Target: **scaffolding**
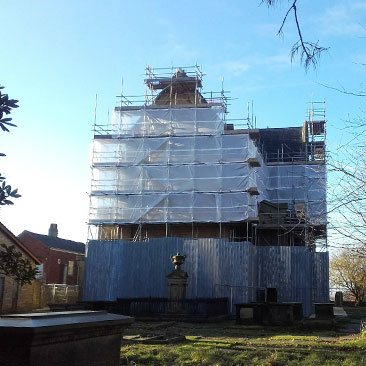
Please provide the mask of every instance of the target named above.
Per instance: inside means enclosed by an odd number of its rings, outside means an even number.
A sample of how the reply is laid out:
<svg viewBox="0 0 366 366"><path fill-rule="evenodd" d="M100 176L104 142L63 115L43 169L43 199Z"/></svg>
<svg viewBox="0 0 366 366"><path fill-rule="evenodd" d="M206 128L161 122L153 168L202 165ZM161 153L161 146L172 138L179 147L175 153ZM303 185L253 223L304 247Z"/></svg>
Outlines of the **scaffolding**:
<svg viewBox="0 0 366 366"><path fill-rule="evenodd" d="M266 165L266 169L268 200L261 209L259 226L265 234L267 230L267 237L276 233L278 246L284 242L284 237L288 236L288 245L300 245L297 243L303 243L311 248L327 248L327 212L326 189L327 184L326 157L326 124L325 101L321 102L311 102L307 113L307 117L302 127L281 128L261 130L261 142L260 146ZM269 245L268 238L262 235L267 243ZM270 208L268 203L273 204Z"/></svg>
<svg viewBox="0 0 366 366"><path fill-rule="evenodd" d="M111 119L107 125L94 124L94 132L89 225L98 229L95 238L140 240L158 236L219 237L228 237L234 240L247 240L259 245L313 245L326 231L325 108L323 116L313 103L303 127L272 129L255 129L254 117L248 112L247 118L242 120L226 120L228 101L224 91L217 93L203 93L202 88L203 73L197 65L192 67L165 69L146 68L145 81L147 88L144 98L120 95ZM272 236L276 232L276 244Z"/></svg>
<svg viewBox="0 0 366 366"><path fill-rule="evenodd" d="M311 102L309 107L307 120L304 123L304 139L307 145L307 156L309 161L314 161L325 162L326 156L326 109L325 101L320 102Z"/></svg>

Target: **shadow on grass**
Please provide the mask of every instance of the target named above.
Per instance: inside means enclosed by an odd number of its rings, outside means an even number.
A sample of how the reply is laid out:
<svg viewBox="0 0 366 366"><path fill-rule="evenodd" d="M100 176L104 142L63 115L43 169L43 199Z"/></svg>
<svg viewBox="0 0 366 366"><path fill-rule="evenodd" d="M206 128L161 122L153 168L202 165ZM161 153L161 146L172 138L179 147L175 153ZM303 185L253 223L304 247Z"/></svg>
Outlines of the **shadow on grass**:
<svg viewBox="0 0 366 366"><path fill-rule="evenodd" d="M163 366L168 365L185 366L196 365L207 366L211 365L220 366L228 365L233 366L247 365L260 366L280 366L291 365L295 366L332 365L338 366L343 365L349 366L366 364L366 335L344 337L333 331L307 331L294 327L269 327L237 325L231 321L213 324L193 324L173 322L149 323L137 322L125 332L129 334L150 335L160 334L169 337L176 335L184 335L187 339L181 343L156 345L138 344L133 344L133 340L122 344L121 365L142 365Z"/></svg>
<svg viewBox="0 0 366 366"><path fill-rule="evenodd" d="M151 323L136 322L131 327L126 330L126 335L166 335L170 336L175 335L182 335L188 337L231 338L265 338L275 336L293 337L298 336L310 336L335 337L340 334L333 330L326 330L306 329L300 324L288 327L276 327L253 325L238 325L233 321L228 321L213 324L195 323L165 322Z"/></svg>
<svg viewBox="0 0 366 366"><path fill-rule="evenodd" d="M311 366L316 365L333 366L348 365L346 366L358 365L362 365L366 363L366 353L337 350L329 350L315 349L308 347L305 349L299 349L295 347L260 347L256 346L239 348L222 346L221 341L203 341L187 340L186 342L172 346L146 346L140 345L130 346L122 350L121 357L121 365L144 365L163 366L167 365L184 366L192 366L196 365L205 366L239 366L243 365L258 366Z"/></svg>

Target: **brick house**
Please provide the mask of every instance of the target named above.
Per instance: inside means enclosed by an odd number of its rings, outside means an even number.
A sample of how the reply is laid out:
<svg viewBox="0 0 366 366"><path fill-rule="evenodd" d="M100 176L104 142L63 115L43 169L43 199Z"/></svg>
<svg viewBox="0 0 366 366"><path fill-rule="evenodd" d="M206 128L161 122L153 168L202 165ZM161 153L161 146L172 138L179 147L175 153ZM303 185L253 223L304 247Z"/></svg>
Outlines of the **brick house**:
<svg viewBox="0 0 366 366"><path fill-rule="evenodd" d="M51 224L48 235L44 235L24 230L18 237L24 245L41 263L42 281L48 284L58 284L75 285L80 284L85 252L85 244L80 242L58 238L57 224Z"/></svg>
<svg viewBox="0 0 366 366"><path fill-rule="evenodd" d="M25 285L21 287L16 281L11 278L0 273L0 313L19 312L29 312L39 307L40 301L40 281L35 280L30 284ZM23 255L25 257L31 261L32 265L38 265L41 263L37 257L22 243L20 239L15 236L12 232L1 223L0 224L0 244L4 244L8 246L14 245L18 251L20 251Z"/></svg>

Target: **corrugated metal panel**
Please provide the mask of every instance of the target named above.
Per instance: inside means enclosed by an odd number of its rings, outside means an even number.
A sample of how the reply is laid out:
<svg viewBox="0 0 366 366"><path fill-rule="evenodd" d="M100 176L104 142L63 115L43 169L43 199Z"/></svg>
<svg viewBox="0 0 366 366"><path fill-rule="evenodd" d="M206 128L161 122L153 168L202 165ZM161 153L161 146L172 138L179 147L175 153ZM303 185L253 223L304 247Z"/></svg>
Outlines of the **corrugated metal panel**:
<svg viewBox="0 0 366 366"><path fill-rule="evenodd" d="M273 247L257 247L258 279L258 285L261 287L273 287L277 288L279 302L303 302L304 314L309 315L313 309L313 303L318 290L321 290L325 283L328 283L328 273L322 272L322 277L317 279L313 268L317 257L321 263L322 253L314 253L303 247L289 247L281 246Z"/></svg>
<svg viewBox="0 0 366 366"><path fill-rule="evenodd" d="M189 274L187 293L188 298L229 296L232 313L235 303L255 301L256 287L277 287L279 301L303 302L305 315L311 314L313 302L328 302L329 281L328 274L328 253L313 253L302 247L255 247L249 242L230 242L224 239L207 239L159 238L144 242L114 241L89 241L85 275L84 299L89 300L114 300L118 297L167 297L166 275L172 271L170 256L178 252L188 255L183 268Z"/></svg>
<svg viewBox="0 0 366 366"><path fill-rule="evenodd" d="M84 299L89 300L113 300L117 297L154 297L167 296L166 275L172 271L173 267L170 259L171 255L178 252L188 255L183 268L189 274L187 293L187 297L219 297L228 294L234 296L232 302L243 302L252 300L251 294L248 293L248 287L253 286L254 247L249 243L228 242L220 239L200 239L196 240L179 238L165 238L161 239L152 239L148 242L108 241L90 241L88 247L88 253L86 265Z"/></svg>
<svg viewBox="0 0 366 366"><path fill-rule="evenodd" d="M315 258L315 269L316 287L317 285L315 296L315 302L329 302L329 252L323 252L321 253L316 253Z"/></svg>

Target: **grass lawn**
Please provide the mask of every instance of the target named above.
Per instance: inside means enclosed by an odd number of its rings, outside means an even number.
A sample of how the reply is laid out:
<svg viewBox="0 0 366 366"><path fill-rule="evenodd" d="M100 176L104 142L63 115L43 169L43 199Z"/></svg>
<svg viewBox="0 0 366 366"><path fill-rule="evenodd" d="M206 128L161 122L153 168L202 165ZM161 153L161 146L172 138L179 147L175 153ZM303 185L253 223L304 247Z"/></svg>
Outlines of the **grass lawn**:
<svg viewBox="0 0 366 366"><path fill-rule="evenodd" d="M232 366L247 365L275 366L290 365L314 365L318 366L335 365L366 365L366 332L359 334L344 334L334 330L324 331L316 331L302 330L298 327L272 327L236 325L234 321L228 321L212 324L197 324L174 322L154 322L148 323L136 322L124 332L128 336L139 335L144 338L153 335L161 335L167 338L172 338L178 335L185 336L186 340L178 343L150 344L136 343L132 341L124 341L121 352L121 365L150 365L154 366L167 365L210 365L214 366L228 365ZM366 319L366 309L361 310L356 309L350 321L357 319ZM344 319L340 325L346 325Z"/></svg>

